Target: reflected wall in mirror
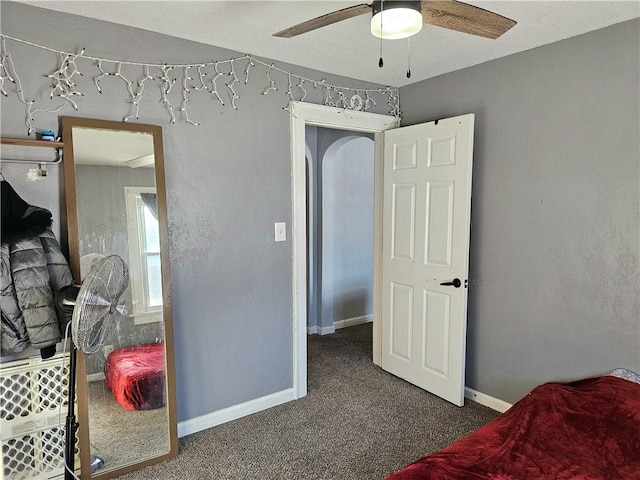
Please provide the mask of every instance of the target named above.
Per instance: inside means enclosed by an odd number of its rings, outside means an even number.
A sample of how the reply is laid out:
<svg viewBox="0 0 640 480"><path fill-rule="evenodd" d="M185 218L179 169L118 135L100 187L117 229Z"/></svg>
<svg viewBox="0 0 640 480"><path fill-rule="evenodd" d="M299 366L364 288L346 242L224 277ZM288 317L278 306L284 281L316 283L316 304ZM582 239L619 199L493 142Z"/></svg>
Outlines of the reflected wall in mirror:
<svg viewBox="0 0 640 480"><path fill-rule="evenodd" d="M83 478L95 477L108 478L167 459L177 454L177 433L175 398L165 190L161 127L155 126L104 121L62 116L63 140L65 144L64 162L70 261L76 280L85 278L95 261L108 255L116 254L123 258L129 267L130 282L120 301L124 311L109 328L101 348L93 355L79 355L77 382L80 450Z"/></svg>

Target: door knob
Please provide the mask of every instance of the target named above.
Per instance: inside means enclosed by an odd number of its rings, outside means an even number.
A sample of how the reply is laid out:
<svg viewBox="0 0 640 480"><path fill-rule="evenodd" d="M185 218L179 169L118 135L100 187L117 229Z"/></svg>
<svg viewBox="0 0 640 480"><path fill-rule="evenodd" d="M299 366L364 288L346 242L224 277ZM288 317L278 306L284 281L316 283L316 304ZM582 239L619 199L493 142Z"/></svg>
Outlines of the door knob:
<svg viewBox="0 0 640 480"><path fill-rule="evenodd" d="M454 278L454 280L450 282L444 282L439 284L442 286L454 286L455 288L459 288L462 284L461 280L458 278Z"/></svg>

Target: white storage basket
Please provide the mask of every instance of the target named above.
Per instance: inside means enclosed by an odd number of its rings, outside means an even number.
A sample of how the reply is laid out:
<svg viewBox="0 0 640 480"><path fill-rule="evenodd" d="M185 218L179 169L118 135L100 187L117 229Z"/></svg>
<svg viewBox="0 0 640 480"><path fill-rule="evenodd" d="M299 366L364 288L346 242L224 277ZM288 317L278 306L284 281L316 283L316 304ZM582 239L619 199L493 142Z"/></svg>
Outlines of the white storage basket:
<svg viewBox="0 0 640 480"><path fill-rule="evenodd" d="M49 479L61 477L64 473L63 463L65 423L67 414L69 374L69 355L59 353L50 359L44 360L34 358L4 363L0 366L0 412L2 447L2 478L9 480L38 479Z"/></svg>

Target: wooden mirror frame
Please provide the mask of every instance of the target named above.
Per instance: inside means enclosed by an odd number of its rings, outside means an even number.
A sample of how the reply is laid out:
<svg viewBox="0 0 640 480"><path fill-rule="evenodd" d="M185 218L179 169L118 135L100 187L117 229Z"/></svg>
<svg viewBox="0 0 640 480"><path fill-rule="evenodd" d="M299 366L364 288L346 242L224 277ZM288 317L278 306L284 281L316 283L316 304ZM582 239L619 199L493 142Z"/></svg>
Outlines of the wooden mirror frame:
<svg viewBox="0 0 640 480"><path fill-rule="evenodd" d="M178 452L174 351L170 275L167 210L162 131L161 126L109 121L77 117L61 116L60 121L64 147L64 177L70 266L76 280L80 280L80 251L74 152L73 147L73 127L146 133L152 135L155 160L155 176L158 211L158 218L162 283L163 312L165 352L165 381L169 437L169 451L164 454L102 472L91 473L91 463L87 369L86 356L78 350L76 385L79 428L78 435L80 447L81 479L97 478L106 479L116 477L175 457Z"/></svg>

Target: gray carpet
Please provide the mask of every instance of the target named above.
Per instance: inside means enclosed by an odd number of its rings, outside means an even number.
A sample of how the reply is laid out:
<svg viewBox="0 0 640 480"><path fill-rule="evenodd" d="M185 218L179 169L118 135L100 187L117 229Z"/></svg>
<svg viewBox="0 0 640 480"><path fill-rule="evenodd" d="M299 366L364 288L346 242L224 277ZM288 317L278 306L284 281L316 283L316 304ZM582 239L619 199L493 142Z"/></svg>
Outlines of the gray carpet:
<svg viewBox="0 0 640 480"><path fill-rule="evenodd" d="M128 464L137 462L141 459L159 455L169 451L168 428L164 427L165 434L162 435L163 427L167 424L167 411L166 407L151 410L133 411L126 410L116 402L110 390L101 382L91 382L89 386L90 403L89 414L89 426L92 449L92 454L99 456L104 462L104 469L118 468Z"/></svg>
<svg viewBox="0 0 640 480"><path fill-rule="evenodd" d="M120 477L129 480L214 479L218 480L277 479L304 479L353 480L380 479L423 455L441 448L467 434L496 417L496 412L470 401L462 408L458 408L387 373L372 364L371 337L371 323L340 330L329 336L310 336L308 343L308 395L304 398L180 439L180 453L178 458Z"/></svg>

